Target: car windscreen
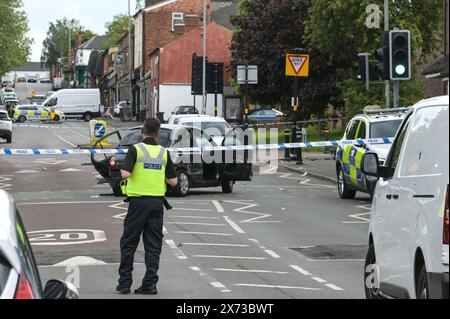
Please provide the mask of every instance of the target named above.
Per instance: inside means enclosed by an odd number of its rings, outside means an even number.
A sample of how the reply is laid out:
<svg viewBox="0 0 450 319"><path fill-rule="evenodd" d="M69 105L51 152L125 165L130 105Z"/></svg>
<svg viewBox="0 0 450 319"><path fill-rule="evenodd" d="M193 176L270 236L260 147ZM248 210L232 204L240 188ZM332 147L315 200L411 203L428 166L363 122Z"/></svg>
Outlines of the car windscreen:
<svg viewBox="0 0 450 319"><path fill-rule="evenodd" d="M0 112L0 120L8 120L9 119L7 114L3 112Z"/></svg>
<svg viewBox="0 0 450 319"><path fill-rule="evenodd" d="M186 127L193 127L201 130L207 133L210 137L217 136L224 136L229 132L230 128L228 124L223 122L184 122L182 125Z"/></svg>
<svg viewBox="0 0 450 319"><path fill-rule="evenodd" d="M372 123L371 127L370 138L386 138L395 137L396 134L402 122L402 118L397 120L386 121L382 122Z"/></svg>

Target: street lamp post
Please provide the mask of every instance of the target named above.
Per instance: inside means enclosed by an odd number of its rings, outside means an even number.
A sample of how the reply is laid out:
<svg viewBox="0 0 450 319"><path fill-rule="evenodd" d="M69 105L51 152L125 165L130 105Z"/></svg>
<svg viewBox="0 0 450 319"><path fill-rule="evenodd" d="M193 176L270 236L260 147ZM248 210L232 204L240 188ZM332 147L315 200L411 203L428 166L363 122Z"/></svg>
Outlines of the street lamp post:
<svg viewBox="0 0 450 319"><path fill-rule="evenodd" d="M134 102L132 84L132 45L131 36L132 38L131 31L132 27L131 10L131 2L132 1L128 0L128 4L129 28L128 36L129 40L128 45L128 53L129 83L129 96L130 106L132 110L132 116L137 116L136 112L134 112L138 110L134 110Z"/></svg>
<svg viewBox="0 0 450 319"><path fill-rule="evenodd" d="M206 81L206 58L207 60L206 51L207 29L207 1L203 0L203 36L202 41L203 63L203 67L202 82L203 104L203 113L206 114L207 112L207 102Z"/></svg>

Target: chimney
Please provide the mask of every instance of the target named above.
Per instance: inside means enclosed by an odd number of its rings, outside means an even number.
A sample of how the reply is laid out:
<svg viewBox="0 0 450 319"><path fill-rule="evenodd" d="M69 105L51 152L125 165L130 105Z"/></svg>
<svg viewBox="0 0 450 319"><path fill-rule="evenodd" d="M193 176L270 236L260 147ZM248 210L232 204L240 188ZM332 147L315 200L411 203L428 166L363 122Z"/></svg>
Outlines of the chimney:
<svg viewBox="0 0 450 319"><path fill-rule="evenodd" d="M152 6L161 2L163 2L163 0L145 0L145 6L146 8Z"/></svg>
<svg viewBox="0 0 450 319"><path fill-rule="evenodd" d="M75 43L77 50L83 43L83 36L81 32L80 31L77 35L76 39L76 43Z"/></svg>

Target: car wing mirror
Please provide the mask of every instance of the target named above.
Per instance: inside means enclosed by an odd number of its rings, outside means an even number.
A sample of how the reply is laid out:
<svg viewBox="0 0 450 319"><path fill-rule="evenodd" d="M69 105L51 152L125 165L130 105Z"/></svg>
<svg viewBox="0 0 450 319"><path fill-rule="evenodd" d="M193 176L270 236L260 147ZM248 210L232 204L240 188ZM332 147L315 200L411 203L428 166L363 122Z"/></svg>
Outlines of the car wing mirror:
<svg viewBox="0 0 450 319"><path fill-rule="evenodd" d="M363 155L361 163L361 169L364 175L380 178L379 171L379 165L380 167L378 155L376 153L368 152Z"/></svg>
<svg viewBox="0 0 450 319"><path fill-rule="evenodd" d="M64 300L79 299L79 293L76 287L70 283L59 280L51 280L47 282L44 291L44 299L53 300Z"/></svg>

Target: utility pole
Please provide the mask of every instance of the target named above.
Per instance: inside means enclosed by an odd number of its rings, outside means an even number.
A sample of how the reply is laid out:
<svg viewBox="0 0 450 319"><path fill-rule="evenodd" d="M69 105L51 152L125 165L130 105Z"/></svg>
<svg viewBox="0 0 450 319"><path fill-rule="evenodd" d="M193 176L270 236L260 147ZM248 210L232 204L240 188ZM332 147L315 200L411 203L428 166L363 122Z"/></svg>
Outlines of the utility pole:
<svg viewBox="0 0 450 319"><path fill-rule="evenodd" d="M206 81L206 61L207 57L206 53L207 33L207 1L203 0L203 36L202 41L203 67L202 82L203 104L203 114L207 114L207 102Z"/></svg>
<svg viewBox="0 0 450 319"><path fill-rule="evenodd" d="M386 32L389 32L390 27L389 18L390 17L389 2L391 0L384 0L384 20L385 18L384 24L384 28ZM390 102L390 81L388 80L385 81L386 101L386 108L388 109L391 107Z"/></svg>
<svg viewBox="0 0 450 319"><path fill-rule="evenodd" d="M131 10L131 2L132 1L128 0L128 10L129 22L128 31L129 29L128 35L129 39L128 44L129 48L128 49L128 58L129 78L129 99L131 111L131 115L134 116L132 115L138 116L137 112L134 112L134 102L132 86L132 73L133 69L132 64L133 59L132 54L132 40L131 42L132 36L131 31L132 27ZM137 113L135 114L132 113Z"/></svg>

